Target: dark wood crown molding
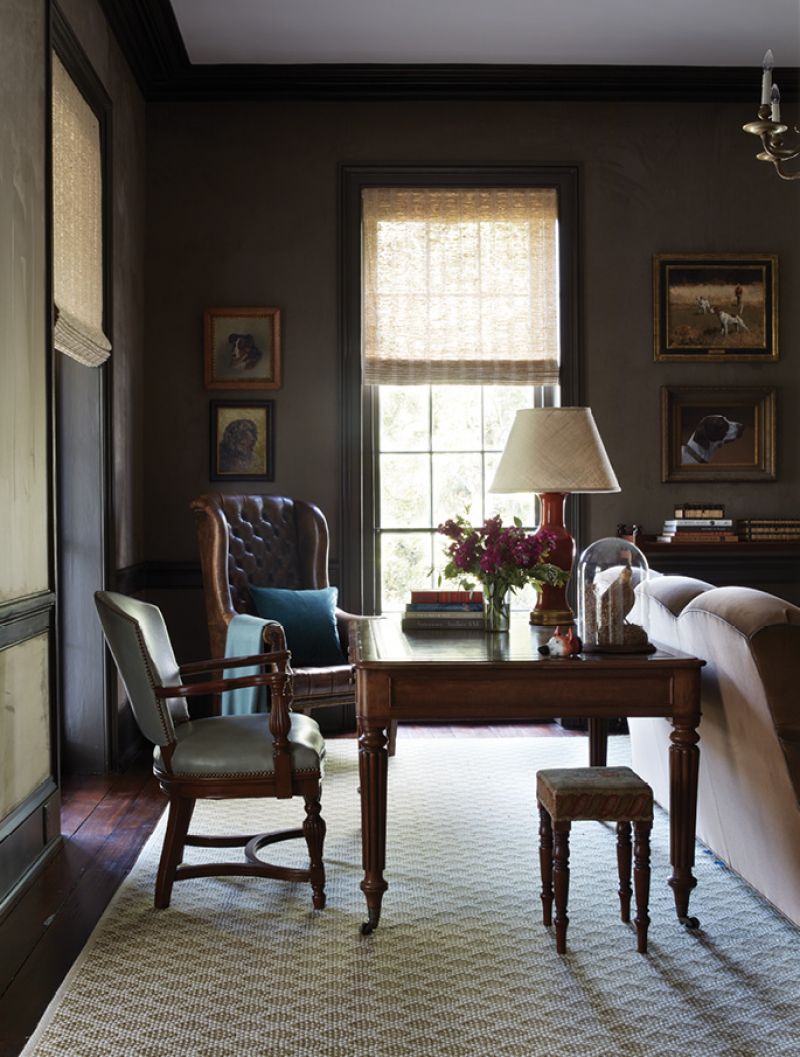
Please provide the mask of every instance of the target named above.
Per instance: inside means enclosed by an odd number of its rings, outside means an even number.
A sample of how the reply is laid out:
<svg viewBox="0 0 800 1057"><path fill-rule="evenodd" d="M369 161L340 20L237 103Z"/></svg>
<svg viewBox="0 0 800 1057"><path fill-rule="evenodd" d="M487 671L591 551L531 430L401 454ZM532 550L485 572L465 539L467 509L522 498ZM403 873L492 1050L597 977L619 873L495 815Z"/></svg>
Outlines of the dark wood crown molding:
<svg viewBox="0 0 800 1057"><path fill-rule="evenodd" d="M759 67L597 66L567 66L432 64L197 65L191 64L169 0L99 0L146 99L154 101L301 100L412 100L585 101L751 101L756 112L760 79ZM798 98L796 70L775 71L786 100Z"/></svg>

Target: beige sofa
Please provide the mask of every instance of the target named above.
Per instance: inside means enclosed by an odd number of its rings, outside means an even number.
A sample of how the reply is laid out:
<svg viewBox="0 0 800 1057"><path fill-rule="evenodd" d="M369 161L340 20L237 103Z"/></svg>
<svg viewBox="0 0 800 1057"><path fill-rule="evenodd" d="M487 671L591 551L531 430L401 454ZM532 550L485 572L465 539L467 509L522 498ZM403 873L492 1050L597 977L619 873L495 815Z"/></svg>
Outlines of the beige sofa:
<svg viewBox="0 0 800 1057"><path fill-rule="evenodd" d="M686 577L666 576L653 578L638 589L647 598L637 600L636 615L647 626L651 639L707 660L702 677L702 709L697 829L699 839L796 924L800 925L800 608L769 594L748 588L717 587ZM653 788L656 799L666 807L669 802L668 754L669 724L665 719L630 719L633 767Z"/></svg>

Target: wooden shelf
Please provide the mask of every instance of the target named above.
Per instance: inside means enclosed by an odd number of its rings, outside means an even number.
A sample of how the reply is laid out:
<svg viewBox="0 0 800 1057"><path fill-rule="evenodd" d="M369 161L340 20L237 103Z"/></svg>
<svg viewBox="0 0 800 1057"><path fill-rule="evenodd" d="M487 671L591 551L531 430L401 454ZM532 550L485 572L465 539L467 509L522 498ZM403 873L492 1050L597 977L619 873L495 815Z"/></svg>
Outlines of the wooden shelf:
<svg viewBox="0 0 800 1057"><path fill-rule="evenodd" d="M637 545L645 555L651 567L661 573L696 577L718 586L734 585L755 587L769 591L796 604L800 603L800 542L788 541L745 541L733 543L710 542L665 543L639 536Z"/></svg>

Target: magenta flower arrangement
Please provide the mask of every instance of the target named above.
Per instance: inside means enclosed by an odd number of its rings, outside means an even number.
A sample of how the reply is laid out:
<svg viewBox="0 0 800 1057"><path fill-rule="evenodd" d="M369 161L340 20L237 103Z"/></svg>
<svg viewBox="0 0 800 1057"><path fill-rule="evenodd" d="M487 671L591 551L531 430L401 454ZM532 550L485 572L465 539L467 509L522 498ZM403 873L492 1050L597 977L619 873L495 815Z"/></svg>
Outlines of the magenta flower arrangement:
<svg viewBox="0 0 800 1057"><path fill-rule="evenodd" d="M475 580L481 583L484 593L486 627L490 630L504 630L508 627L509 593L530 583L538 590L544 583L557 586L566 582L568 573L545 560L556 541L551 533L541 529L532 533L526 533L519 518L514 518L514 525L504 527L499 516L487 519L482 526L474 527L461 515L438 526L438 532L450 539L445 551L448 558L443 574L446 579L458 581L465 589L473 589Z"/></svg>

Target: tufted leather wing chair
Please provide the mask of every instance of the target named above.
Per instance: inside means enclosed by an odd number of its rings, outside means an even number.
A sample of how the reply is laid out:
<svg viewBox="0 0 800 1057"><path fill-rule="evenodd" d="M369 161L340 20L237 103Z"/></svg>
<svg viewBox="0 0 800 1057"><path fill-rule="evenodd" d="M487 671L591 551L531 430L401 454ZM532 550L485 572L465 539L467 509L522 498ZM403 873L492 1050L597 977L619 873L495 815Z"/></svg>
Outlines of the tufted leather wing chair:
<svg viewBox="0 0 800 1057"><path fill-rule="evenodd" d="M328 587L328 529L325 517L314 504L286 497L266 495L227 495L213 493L200 496L191 503L197 527L211 650L213 656L224 655L227 627L235 613L255 613L249 590L250 585L292 589L316 589ZM336 666L316 668L293 668L294 710L307 713L316 708L355 704L355 687L352 668L348 663ZM343 651L347 656L349 615L337 609L337 623ZM286 645L276 640L273 628L265 628L265 649L283 649Z"/></svg>

